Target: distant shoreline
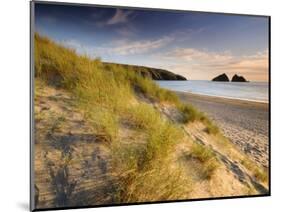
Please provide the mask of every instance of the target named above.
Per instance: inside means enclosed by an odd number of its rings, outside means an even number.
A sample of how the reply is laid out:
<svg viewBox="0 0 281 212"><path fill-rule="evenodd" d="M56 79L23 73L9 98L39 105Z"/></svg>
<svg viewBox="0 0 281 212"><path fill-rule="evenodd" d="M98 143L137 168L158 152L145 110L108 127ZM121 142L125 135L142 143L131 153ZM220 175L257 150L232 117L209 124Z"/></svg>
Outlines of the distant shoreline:
<svg viewBox="0 0 281 212"><path fill-rule="evenodd" d="M247 99L232 97L223 96L213 95L199 93L195 93L187 91L186 92L182 91L180 91L170 90L173 92L180 93L184 93L192 95L200 96L210 98L217 98L222 100L225 99L229 101L230 100L237 101L250 102L254 103L269 104L269 101L268 100L266 101L259 100Z"/></svg>
<svg viewBox="0 0 281 212"><path fill-rule="evenodd" d="M264 167L268 167L268 147L269 109L269 104L260 102L249 101L232 99L187 93L188 92L175 92L180 99L184 102L192 105L201 111L205 113L217 124L224 134L227 137L243 151L259 164Z"/></svg>
<svg viewBox="0 0 281 212"><path fill-rule="evenodd" d="M180 92L197 95L209 97L220 98L231 100L240 101L246 101L258 103L264 103L269 104L268 90L268 86L267 82L251 82L251 84L246 83L242 82L218 82L199 80L193 81L191 80L186 82L179 82L157 81L158 85L163 88L175 92Z"/></svg>

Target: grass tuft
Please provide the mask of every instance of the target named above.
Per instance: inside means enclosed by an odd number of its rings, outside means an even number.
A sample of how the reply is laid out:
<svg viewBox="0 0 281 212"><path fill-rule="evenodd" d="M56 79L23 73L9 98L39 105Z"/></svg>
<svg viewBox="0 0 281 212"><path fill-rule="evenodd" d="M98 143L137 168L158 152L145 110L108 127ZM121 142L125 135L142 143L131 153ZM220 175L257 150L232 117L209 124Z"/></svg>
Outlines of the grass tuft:
<svg viewBox="0 0 281 212"><path fill-rule="evenodd" d="M247 159L246 157L241 160L241 164L247 168L247 169L251 171L253 175L257 180L261 182L266 182L267 184L268 180L268 171L263 168L262 168L258 166L252 161L248 158Z"/></svg>
<svg viewBox="0 0 281 212"><path fill-rule="evenodd" d="M178 104L178 108L183 114L183 123L186 123L193 122L193 121L202 119L204 116L203 117L203 113L200 112L195 108L191 105L187 104Z"/></svg>
<svg viewBox="0 0 281 212"><path fill-rule="evenodd" d="M150 165L152 161L161 159L165 158L168 154L173 148L175 144L183 138L183 134L182 130L175 125L162 118L159 112L155 110L152 106L143 103L131 108L128 112L127 120L136 130L140 130L146 134L146 142L142 149L141 153L143 158L137 162L142 168Z"/></svg>
<svg viewBox="0 0 281 212"><path fill-rule="evenodd" d="M166 169L163 165L159 167L145 172L133 172L124 174L119 182L118 190L116 196L119 202L127 203L131 202L161 201L168 200L184 199L188 198L189 193L191 190L191 180L184 177L182 172L178 170Z"/></svg>
<svg viewBox="0 0 281 212"><path fill-rule="evenodd" d="M112 141L117 138L118 134L119 124L118 117L113 113L107 110L105 110L93 107L91 110L87 110L85 113L85 117L91 124L94 130L94 133L98 135L102 135L106 137L107 137L106 141Z"/></svg>
<svg viewBox="0 0 281 212"><path fill-rule="evenodd" d="M198 144L193 144L190 151L191 152L191 156L201 162L203 169L202 167L203 178L208 179L210 179L216 170L219 166L219 164L215 154L210 148L204 145Z"/></svg>
<svg viewBox="0 0 281 212"><path fill-rule="evenodd" d="M213 134L215 135L219 133L220 132L218 127L211 121L207 118L202 122L206 125L206 132L209 134Z"/></svg>
<svg viewBox="0 0 281 212"><path fill-rule="evenodd" d="M200 121L205 124L206 128L206 132L209 134L218 134L219 132L219 128L203 113L199 111L194 107L192 105L179 103L176 105L180 112L181 111L183 116L182 121L184 123L188 123L196 121Z"/></svg>

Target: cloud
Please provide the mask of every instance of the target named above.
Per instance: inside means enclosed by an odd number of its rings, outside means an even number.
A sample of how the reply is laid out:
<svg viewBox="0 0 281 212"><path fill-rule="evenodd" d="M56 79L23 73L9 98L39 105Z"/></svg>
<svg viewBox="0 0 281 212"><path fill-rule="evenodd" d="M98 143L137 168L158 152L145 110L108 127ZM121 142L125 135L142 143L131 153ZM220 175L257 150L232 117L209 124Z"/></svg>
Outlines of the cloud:
<svg viewBox="0 0 281 212"><path fill-rule="evenodd" d="M116 25L119 27L123 27L130 25L130 20L134 19L136 17L136 13L134 11L124 10L117 8L119 9L115 9L114 14L110 17L108 17L108 14L103 10L99 10L95 9L91 14L90 17L92 18L89 20L85 20L85 23L90 26L95 26L103 28L106 27L111 27L115 25Z"/></svg>
<svg viewBox="0 0 281 212"><path fill-rule="evenodd" d="M215 76L224 72L230 75L230 76L236 73L243 75L250 80L268 80L268 51L266 50L262 52L257 52L251 55L243 55L239 56L231 54L231 51L219 52L211 52L206 50L202 50L191 48L178 48L159 56L171 62L170 68L174 71L181 74L185 73L187 77L193 76L195 80L196 79L211 79Z"/></svg>
<svg viewBox="0 0 281 212"><path fill-rule="evenodd" d="M98 47L90 46L82 44L80 41L73 39L68 39L60 41L57 42L64 46L68 48L74 49L78 54L82 55L86 55L93 58L96 58L102 56L99 54L103 51Z"/></svg>
<svg viewBox="0 0 281 212"><path fill-rule="evenodd" d="M179 41L184 41L188 40L193 37L196 36L201 33L205 31L205 28L201 27L201 28L194 29L190 28L179 30L177 30L171 33L169 36L173 37Z"/></svg>
<svg viewBox="0 0 281 212"><path fill-rule="evenodd" d="M231 60L233 58L230 54L229 52L219 53L205 51L199 50L192 48L179 48L165 54L164 53L164 57L170 58L173 59L179 59L187 61L196 61L207 64L210 63L219 62L223 62Z"/></svg>
<svg viewBox="0 0 281 212"><path fill-rule="evenodd" d="M132 11L125 11L120 9L116 9L116 11L114 15L105 23L108 25L113 25L117 24L124 23L128 22L129 18L129 16L134 12Z"/></svg>
<svg viewBox="0 0 281 212"><path fill-rule="evenodd" d="M83 48L82 44L78 41L74 39L66 39L68 40L64 40L60 42L61 44L69 48L77 50Z"/></svg>
<svg viewBox="0 0 281 212"><path fill-rule="evenodd" d="M126 39L114 41L111 45L106 47L112 54L121 55L126 55L139 54L146 53L152 50L158 49L162 47L164 47L170 44L170 43L174 41L175 42L182 41L189 38L196 33L202 32L203 29L199 29L195 30L191 29L186 29L188 30L181 31L177 31L159 38L158 39L154 39L140 40L134 41ZM130 37L135 29L131 29L127 27L125 28L120 28L118 32L124 36Z"/></svg>
<svg viewBox="0 0 281 212"><path fill-rule="evenodd" d="M157 49L167 45L174 40L173 38L166 36L161 38L153 40L132 41L124 40L118 41L114 43L115 46L111 48L109 48L111 52L112 52L115 54L124 55L135 54L139 54L148 52L151 50Z"/></svg>
<svg viewBox="0 0 281 212"><path fill-rule="evenodd" d="M140 54L147 53L153 50L158 49L167 45L175 39L169 36L165 36L159 39L149 40L133 41L125 39L121 40L117 40L110 43L106 45L98 46L92 46L94 45L88 46L83 44L77 40L73 39L69 39L61 41L59 42L63 45L70 48L74 49L80 54L86 54L92 57L116 56L120 56L135 55Z"/></svg>
<svg viewBox="0 0 281 212"><path fill-rule="evenodd" d="M130 26L125 26L127 27L118 27L116 30L117 33L125 37L131 37L135 35L136 35L136 31L137 31L134 27Z"/></svg>

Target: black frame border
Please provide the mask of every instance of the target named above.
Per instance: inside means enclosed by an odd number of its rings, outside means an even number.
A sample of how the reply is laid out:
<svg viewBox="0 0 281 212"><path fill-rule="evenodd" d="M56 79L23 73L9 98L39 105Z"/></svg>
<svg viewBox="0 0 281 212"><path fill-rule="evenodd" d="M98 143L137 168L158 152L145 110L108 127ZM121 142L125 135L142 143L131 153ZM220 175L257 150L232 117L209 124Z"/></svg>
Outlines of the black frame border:
<svg viewBox="0 0 281 212"><path fill-rule="evenodd" d="M30 21L29 19L30 29L29 33L30 37L30 50L29 48L30 62L29 66L30 72L30 81L29 85L30 97L29 102L30 106L29 114L30 112L30 139L29 146L30 153L29 157L30 167L29 188L30 196L30 200L29 205L30 211L48 211L57 210L80 209L107 207L129 206L149 204L174 203L187 202L193 202L209 200L216 200L235 199L246 198L267 197L271 196L271 132L271 15L238 14L240 13L214 12L206 11L188 10L170 9L156 8L134 7L130 6L108 5L97 4L83 3L76 3L64 2L50 1L30 0ZM33 56L34 48L35 13L34 8L36 3L42 4L78 6L96 7L105 8L110 8L131 9L151 11L183 12L189 12L210 14L233 15L245 16L254 17L262 17L268 19L268 95L269 99L268 104L268 151L269 156L268 161L269 165L268 170L269 185L268 193L264 194L250 195L230 196L203 198L187 199L173 200L161 201L143 202L108 204L95 205L79 206L67 207L45 208L34 208L34 187L33 189L34 176L34 114L33 110L34 106L34 72L35 74L34 65L34 60Z"/></svg>

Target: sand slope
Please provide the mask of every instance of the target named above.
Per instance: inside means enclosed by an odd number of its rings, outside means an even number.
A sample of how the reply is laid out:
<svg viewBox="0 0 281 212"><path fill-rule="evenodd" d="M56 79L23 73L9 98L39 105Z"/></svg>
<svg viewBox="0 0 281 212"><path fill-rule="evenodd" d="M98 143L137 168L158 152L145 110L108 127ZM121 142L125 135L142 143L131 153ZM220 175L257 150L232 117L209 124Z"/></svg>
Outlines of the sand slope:
<svg viewBox="0 0 281 212"><path fill-rule="evenodd" d="M37 188L37 207L42 208L66 206L71 206L95 204L103 204L110 203L114 201L112 193L114 191L113 184L113 176L109 174L111 169L110 162L109 148L102 135L94 134L89 124L85 120L82 113L76 110L70 97L70 95L62 90L52 88L47 87L37 87L37 94L35 100L35 133L35 184Z"/></svg>
<svg viewBox="0 0 281 212"><path fill-rule="evenodd" d="M268 103L259 103L247 101L226 99L224 98L211 97L180 92L176 92L182 101L190 103L209 115L223 131L226 136L243 151L259 164L268 169L268 144L269 140L268 136L269 114Z"/></svg>
<svg viewBox="0 0 281 212"><path fill-rule="evenodd" d="M70 94L63 90L47 86L36 86L35 105L35 168L36 208L62 207L91 205L114 204L119 203L116 197L116 180L119 176L115 174L111 159L110 144L105 136L94 133L90 124L85 119L82 112L77 110ZM239 150L232 146L227 145L228 141L222 142L222 137L208 134L205 130L205 126L200 121L185 125L178 124L186 132L183 141L178 143L174 152L169 156L175 169L183 169L185 178L192 179L187 192L181 199L209 198L213 197L264 194L268 192L267 182L261 182L255 178L253 172L242 164L244 156ZM202 171L204 167L202 163L190 155L190 150L195 142L212 149L219 163L218 167L210 178L206 178ZM181 114L175 107L168 104L153 102L142 97L137 101L149 103L162 114L164 118L177 124L181 118ZM119 131L122 142L127 143L142 143L143 139L139 131L134 131L124 123Z"/></svg>

